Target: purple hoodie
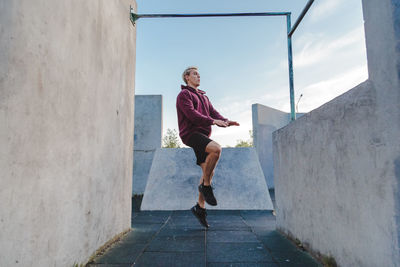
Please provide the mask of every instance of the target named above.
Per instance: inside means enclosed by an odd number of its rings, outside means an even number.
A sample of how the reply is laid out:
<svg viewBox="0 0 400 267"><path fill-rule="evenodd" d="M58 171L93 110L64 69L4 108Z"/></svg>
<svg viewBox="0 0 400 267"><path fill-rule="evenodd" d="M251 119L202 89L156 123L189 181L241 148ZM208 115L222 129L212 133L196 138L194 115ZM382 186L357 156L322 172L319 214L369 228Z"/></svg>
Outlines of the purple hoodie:
<svg viewBox="0 0 400 267"><path fill-rule="evenodd" d="M178 120L179 130L179 134L181 138L183 143L187 145L187 143L190 137L194 132L198 132L203 134L209 137L211 134L211 126L216 119L225 121L229 120L219 114L213 107L209 100L204 91L198 89L198 93L194 88L187 86L182 85L181 87L182 91L178 94L176 103Z"/></svg>

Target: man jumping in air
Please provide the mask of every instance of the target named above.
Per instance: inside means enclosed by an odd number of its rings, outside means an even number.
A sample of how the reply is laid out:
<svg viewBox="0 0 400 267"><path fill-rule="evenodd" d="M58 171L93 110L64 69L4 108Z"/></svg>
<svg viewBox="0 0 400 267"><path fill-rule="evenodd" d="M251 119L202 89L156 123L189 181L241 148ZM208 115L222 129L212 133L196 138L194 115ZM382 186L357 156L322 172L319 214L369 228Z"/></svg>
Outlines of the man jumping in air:
<svg viewBox="0 0 400 267"><path fill-rule="evenodd" d="M177 110L179 130L179 134L183 143L188 146L193 148L197 159L197 163L202 169L202 176L198 187L199 193L198 203L190 209L203 226L209 228L206 218L207 214L205 208L205 200L209 205L216 206L217 204L211 185L212 178L214 174L214 170L220 157L221 151L221 146L217 143L209 138L211 134L211 126L216 125L220 127L239 126L239 123L227 119L222 116L214 109L205 92L199 89L200 81L200 76L197 67L188 67L183 73L182 77L187 86L181 85L181 91L178 95L176 104Z"/></svg>

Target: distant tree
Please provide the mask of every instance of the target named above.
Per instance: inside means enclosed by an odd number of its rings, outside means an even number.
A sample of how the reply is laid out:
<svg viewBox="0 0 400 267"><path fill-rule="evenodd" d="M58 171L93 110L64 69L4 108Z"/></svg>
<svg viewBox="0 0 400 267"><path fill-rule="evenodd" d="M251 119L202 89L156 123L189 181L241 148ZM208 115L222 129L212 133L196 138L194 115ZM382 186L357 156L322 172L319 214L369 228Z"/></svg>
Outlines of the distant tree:
<svg viewBox="0 0 400 267"><path fill-rule="evenodd" d="M168 128L167 131L166 135L163 138L163 147L166 148L181 148L180 143L177 131L174 129L172 130Z"/></svg>
<svg viewBox="0 0 400 267"><path fill-rule="evenodd" d="M253 135L252 130L249 130L249 132L250 138L247 140L240 140L242 139L237 140L237 145L236 143L235 147L253 147Z"/></svg>

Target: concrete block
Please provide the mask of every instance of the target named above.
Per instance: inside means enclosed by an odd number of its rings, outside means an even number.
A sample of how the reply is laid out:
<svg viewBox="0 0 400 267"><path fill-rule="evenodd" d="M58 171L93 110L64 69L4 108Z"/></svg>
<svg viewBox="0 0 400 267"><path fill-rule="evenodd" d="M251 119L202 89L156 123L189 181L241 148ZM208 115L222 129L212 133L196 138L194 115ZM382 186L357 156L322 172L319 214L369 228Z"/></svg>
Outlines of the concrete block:
<svg viewBox="0 0 400 267"><path fill-rule="evenodd" d="M269 188L274 188L273 169L272 146L272 132L286 125L290 122L289 114L266 106L259 104L253 104L252 107L253 136L253 141L260 163L262 169L267 183Z"/></svg>
<svg viewBox="0 0 400 267"><path fill-rule="evenodd" d="M135 195L141 195L144 193L147 181L155 152L155 150L143 151L138 150L140 151L135 150L134 153L133 175L132 194Z"/></svg>
<svg viewBox="0 0 400 267"><path fill-rule="evenodd" d="M161 147L162 133L162 95L135 95L135 116L134 139L134 150L154 150Z"/></svg>
<svg viewBox="0 0 400 267"><path fill-rule="evenodd" d="M132 181L133 179L132 194L137 195L143 194L147 181L154 154L156 149L161 147L162 133L162 95L135 95L135 114L134 137L134 163Z"/></svg>
<svg viewBox="0 0 400 267"><path fill-rule="evenodd" d="M273 165L273 158L272 133L278 129L290 123L290 114L270 107L259 104L253 104L252 107L253 138L254 147L255 147L267 184L269 188L274 188ZM295 117L299 118L305 113L298 113Z"/></svg>
<svg viewBox="0 0 400 267"><path fill-rule="evenodd" d="M182 148L180 149L158 149L155 154L148 181L146 187L141 208L143 210L182 210L189 209L198 201L198 191L197 187L201 176L201 169L195 162L195 156L192 148ZM263 174L254 148L223 148L221 157L216 169L213 180L213 184L215 188L215 195L218 201L218 206L212 207L207 205L207 209L253 209L272 210L273 206Z"/></svg>

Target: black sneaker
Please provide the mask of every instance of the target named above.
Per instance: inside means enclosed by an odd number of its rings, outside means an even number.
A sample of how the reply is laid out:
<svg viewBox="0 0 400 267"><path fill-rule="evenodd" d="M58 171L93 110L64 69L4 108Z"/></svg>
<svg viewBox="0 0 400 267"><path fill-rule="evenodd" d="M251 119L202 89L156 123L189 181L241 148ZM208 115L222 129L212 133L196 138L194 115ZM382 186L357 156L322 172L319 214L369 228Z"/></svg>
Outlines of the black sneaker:
<svg viewBox="0 0 400 267"><path fill-rule="evenodd" d="M209 225L206 219L207 214L206 210L202 208L197 204L195 206L191 208L192 213L194 214L201 224L202 225L207 228L209 227Z"/></svg>
<svg viewBox="0 0 400 267"><path fill-rule="evenodd" d="M212 185L206 186L205 186L203 182L202 184L200 184L198 188L200 193L202 193L203 196L205 200L208 204L212 206L216 206L217 205L217 201L215 197L214 198L213 190L211 186Z"/></svg>

